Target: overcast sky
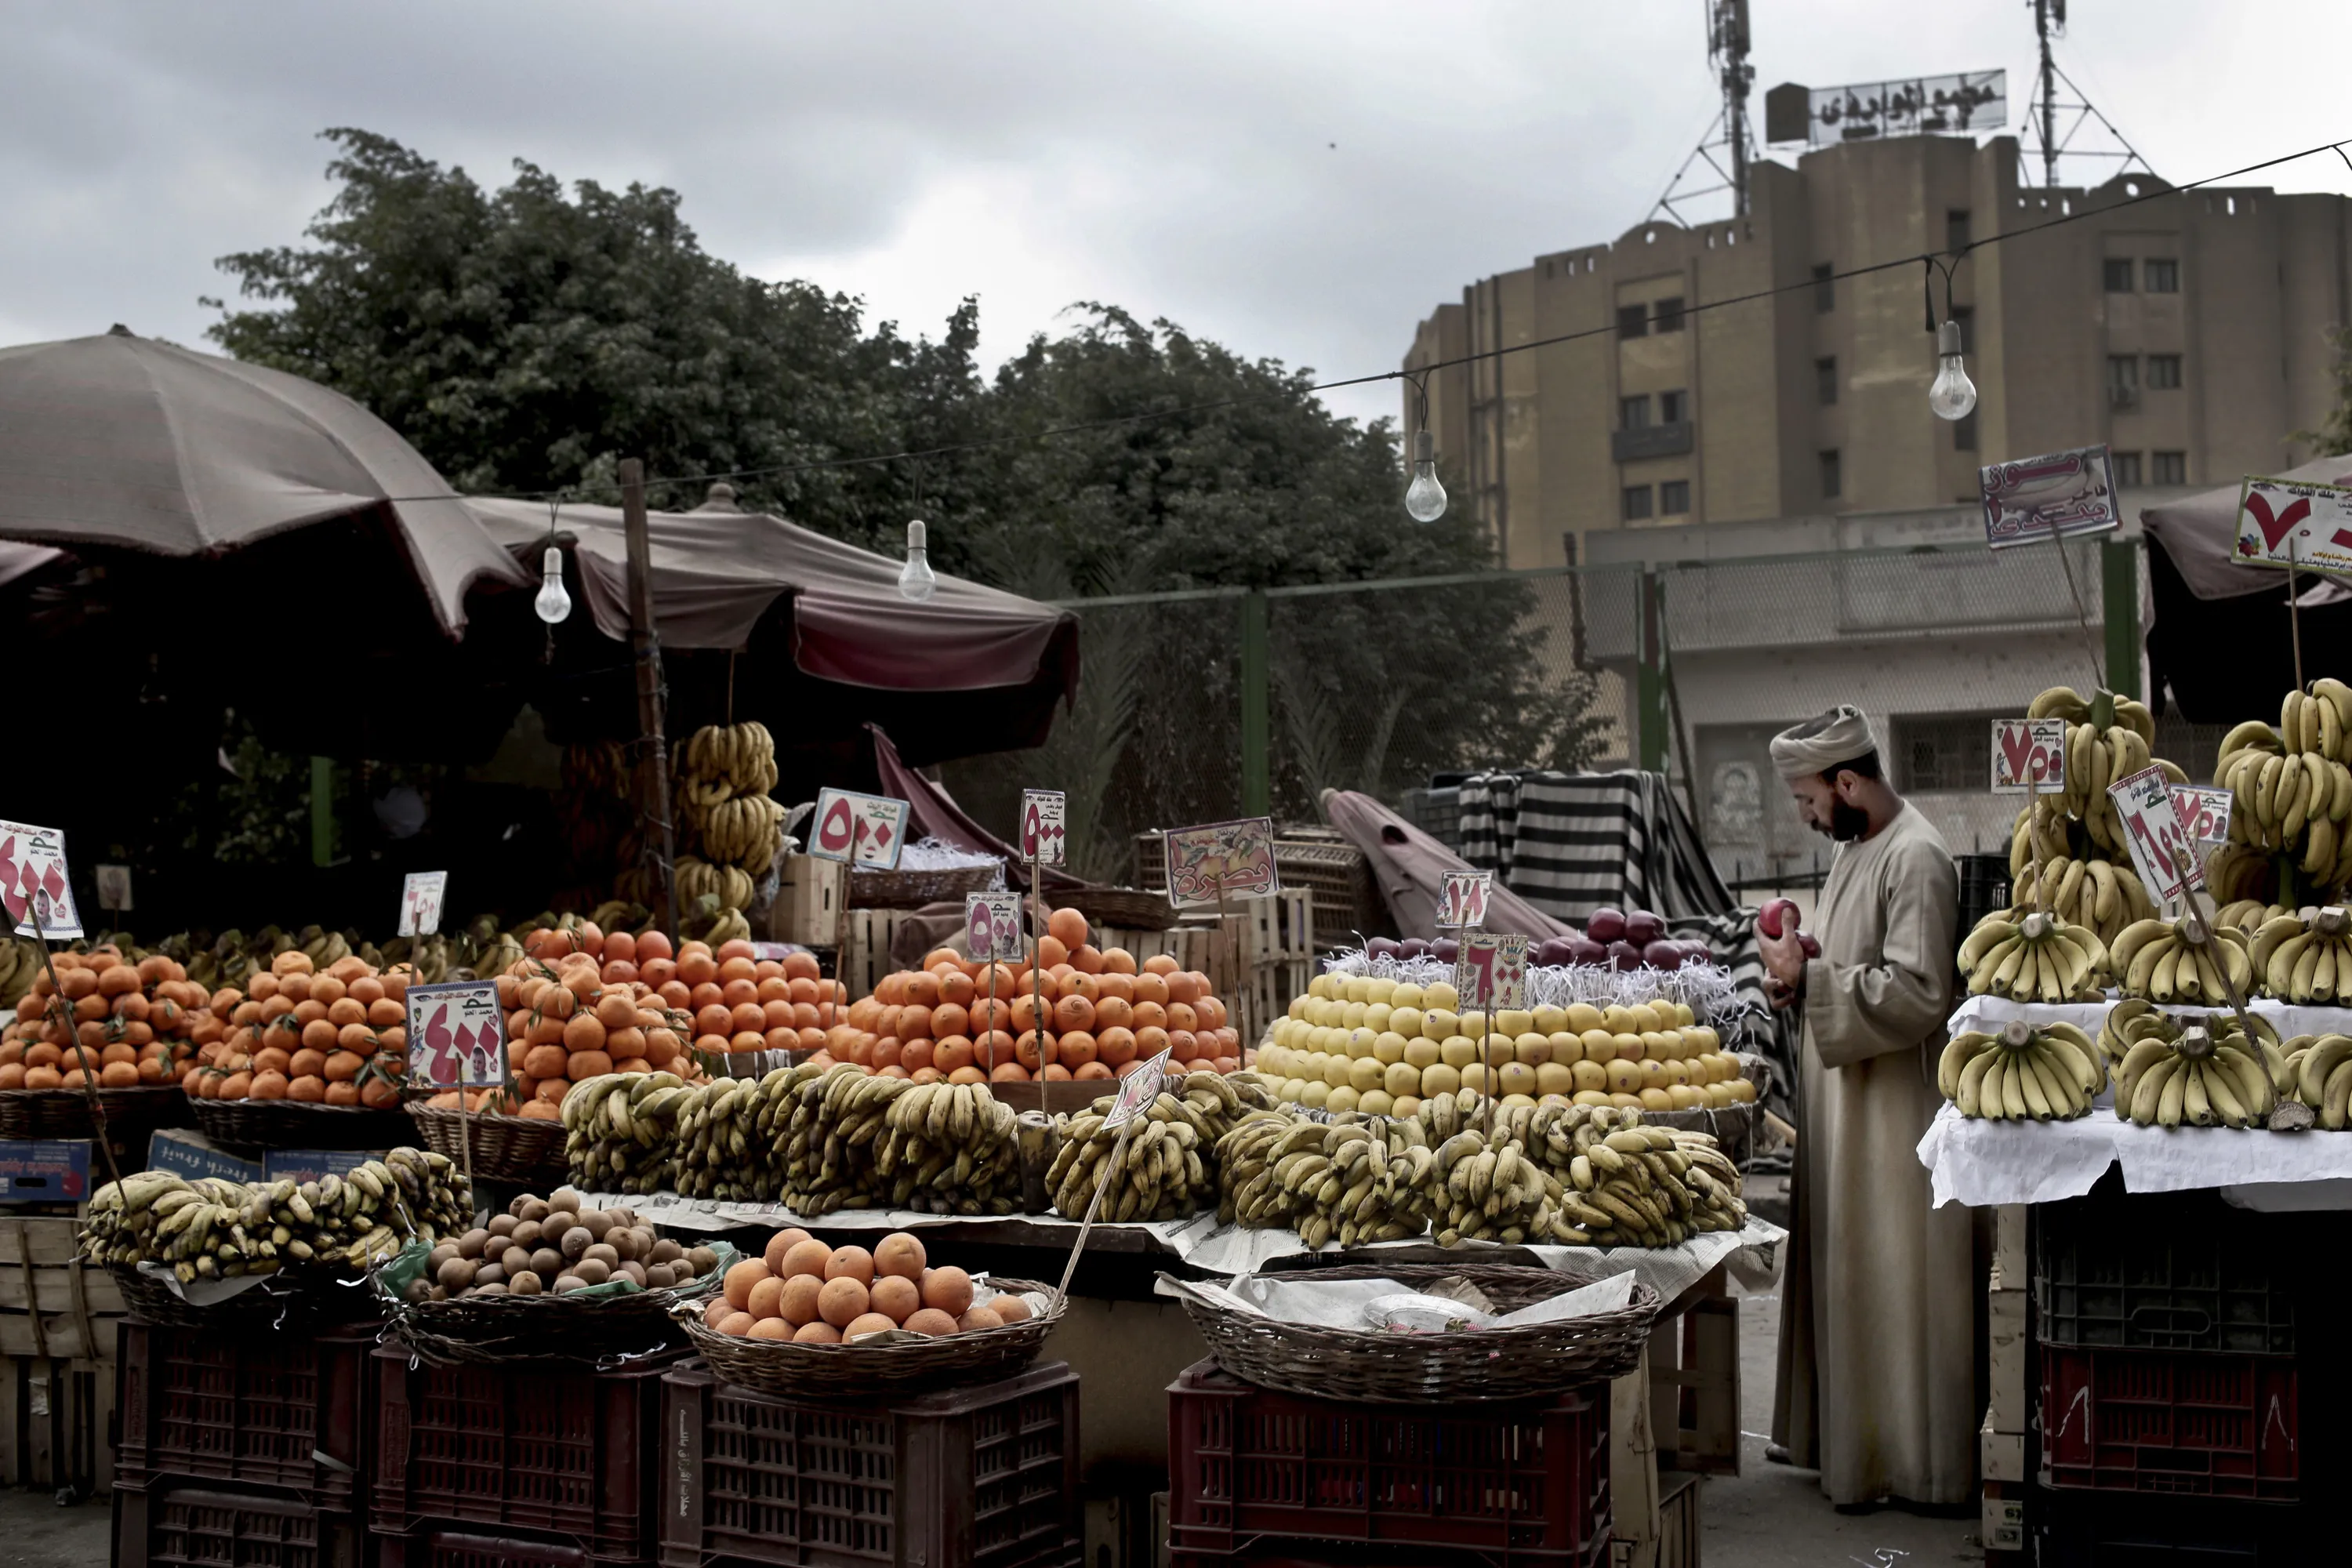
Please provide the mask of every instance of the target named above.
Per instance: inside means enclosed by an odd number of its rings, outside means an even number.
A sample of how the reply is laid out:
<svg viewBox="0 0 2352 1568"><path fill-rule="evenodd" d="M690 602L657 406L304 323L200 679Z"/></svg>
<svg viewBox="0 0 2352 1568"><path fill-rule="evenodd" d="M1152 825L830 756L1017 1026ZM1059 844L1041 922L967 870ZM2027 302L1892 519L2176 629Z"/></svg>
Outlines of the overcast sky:
<svg viewBox="0 0 2352 1568"><path fill-rule="evenodd" d="M1335 377L1393 369L1417 321L1471 280L1549 251L1612 237L1643 219L1717 109L1699 0L1410 5L1285 0L1181 4L640 3L400 0L398 4L0 0L0 344L85 334L116 322L198 346L220 253L294 240L325 196L323 127L368 127L497 184L521 156L564 178L672 185L708 249L764 278L801 277L866 298L873 314L931 334L960 296L978 293L991 366L1078 300L1101 300ZM2060 62L2165 177L2189 180L2352 133L2341 73L2352 26L2342 0L2075 0ZM1753 0L1758 130L1764 88L2007 67L2014 126L2032 67L2031 9L2013 0ZM2283 190L2352 190L2352 172L2331 153L2260 177ZM1392 415L1388 385L1332 395L1343 414Z"/></svg>

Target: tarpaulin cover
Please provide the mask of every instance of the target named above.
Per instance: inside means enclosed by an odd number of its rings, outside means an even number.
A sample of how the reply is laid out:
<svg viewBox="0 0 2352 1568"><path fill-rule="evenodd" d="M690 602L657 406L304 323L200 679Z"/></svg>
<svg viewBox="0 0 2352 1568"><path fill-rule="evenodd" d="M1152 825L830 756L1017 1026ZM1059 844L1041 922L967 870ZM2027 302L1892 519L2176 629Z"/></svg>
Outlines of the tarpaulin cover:
<svg viewBox="0 0 2352 1568"><path fill-rule="evenodd" d="M908 800L914 830L909 838L931 837L971 853L998 857L1006 862L1008 877L1016 884L1023 879L1025 863L1017 847L993 836L970 817L945 789L905 764L892 742L878 725L868 724L882 795ZM1043 888L1055 889L1081 889L1092 885L1058 867L1040 867Z"/></svg>
<svg viewBox="0 0 2352 1568"><path fill-rule="evenodd" d="M2234 484L2140 510L2145 531L2160 543L2191 595L2208 600L2284 591L2284 568L2237 564L2233 557L2241 484ZM2318 458L2294 468L2261 477L2338 485L2352 484L2352 455Z"/></svg>
<svg viewBox="0 0 2352 1568"><path fill-rule="evenodd" d="M1325 790L1320 801L1328 821L1364 855L1401 934L1428 938L1436 935L1435 917L1445 874L1475 868L1434 838L1370 795L1352 791ZM1570 935L1574 929L1567 922L1539 910L1497 879L1491 888L1484 929L1494 932L1528 935L1538 940Z"/></svg>
<svg viewBox="0 0 2352 1568"><path fill-rule="evenodd" d="M792 595L795 663L809 676L846 685L900 690L961 690L1028 684L1050 655L1065 647L1075 660L1076 637L1056 636L1075 616L1005 592L941 574L935 597L919 605L901 597L896 584L902 563L851 546L770 515L718 510L649 513L655 621L665 648L740 648L779 595ZM552 527L576 536L572 558L596 625L608 637L627 637L626 552L621 513L614 508L566 504L554 514ZM535 568L551 530L551 508L542 502L475 498L471 511L499 542Z"/></svg>
<svg viewBox="0 0 2352 1568"><path fill-rule="evenodd" d="M382 507L387 513L446 636L463 634L467 589L484 577L520 586L529 581L429 465L396 431L351 399L300 377L117 332L0 350L0 538L86 553L102 547L179 557L215 557L293 529Z"/></svg>

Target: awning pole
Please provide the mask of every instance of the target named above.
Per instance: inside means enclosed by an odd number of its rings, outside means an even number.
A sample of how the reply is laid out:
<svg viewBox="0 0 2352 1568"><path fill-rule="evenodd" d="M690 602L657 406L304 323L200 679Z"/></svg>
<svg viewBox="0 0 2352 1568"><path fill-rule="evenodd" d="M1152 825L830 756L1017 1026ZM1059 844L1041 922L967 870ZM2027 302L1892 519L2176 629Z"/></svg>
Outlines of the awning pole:
<svg viewBox="0 0 2352 1568"><path fill-rule="evenodd" d="M652 605L649 533L641 459L627 457L618 463L626 548L631 637L635 652L640 737L638 760L641 819L649 830L647 847L656 853L664 925L674 944L677 940L680 910L677 908L670 779L666 743L666 693L657 633Z"/></svg>

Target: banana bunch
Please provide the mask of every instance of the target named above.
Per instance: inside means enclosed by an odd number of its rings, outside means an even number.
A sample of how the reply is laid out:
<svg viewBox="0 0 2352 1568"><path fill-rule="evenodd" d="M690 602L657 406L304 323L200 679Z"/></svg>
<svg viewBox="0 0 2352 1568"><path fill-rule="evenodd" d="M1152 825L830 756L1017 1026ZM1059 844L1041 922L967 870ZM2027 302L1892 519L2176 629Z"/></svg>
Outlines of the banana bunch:
<svg viewBox="0 0 2352 1568"><path fill-rule="evenodd" d="M1496 1109L1494 1121L1566 1187L1561 1201L1564 1216L1598 1246L1656 1245L1622 1227L1622 1215L1590 1197L1597 1190L1623 1200L1622 1186L1642 1190L1641 1178L1627 1171L1609 1171L1607 1153L1597 1167L1591 1149L1615 1133L1635 1127L1652 1142L1656 1160L1639 1160L1654 1181L1668 1176L1680 1184L1690 1201L1685 1207L1666 1193L1667 1205L1676 1211L1672 1226L1685 1234L1743 1228L1747 1217L1740 1176L1712 1135L1696 1131L1645 1126L1636 1110L1568 1104L1548 1099L1530 1106L1507 1106ZM1663 1131L1674 1140L1671 1151L1655 1147L1655 1135Z"/></svg>
<svg viewBox="0 0 2352 1568"><path fill-rule="evenodd" d="M1961 944L1957 959L1970 994L1993 994L2027 1002L2060 1003L2096 994L2106 983L2109 952L2096 933L2084 926L2066 923L2040 911L2021 915L2011 910L1987 915Z"/></svg>
<svg viewBox="0 0 2352 1568"><path fill-rule="evenodd" d="M592 795L624 804L633 801L633 772L626 746L618 742L576 742L565 747L561 763L560 781L562 792Z"/></svg>
<svg viewBox="0 0 2352 1568"><path fill-rule="evenodd" d="M2135 923L2120 934L2109 951L2109 971L2125 996L2150 999L2159 1004L2225 1004L2233 989L2242 996L2252 986L2255 973L2251 955L2251 940L2243 931L2223 925L2207 931L2200 922L2188 918L2177 922L2150 918Z"/></svg>
<svg viewBox="0 0 2352 1568"><path fill-rule="evenodd" d="M1937 1088L1964 1117L2012 1121L2069 1119L2086 1115L2106 1081L2106 1062L2097 1043L2077 1026L2058 1022L2037 1026L2012 1019L1997 1033L1969 1031L1952 1037L1938 1060Z"/></svg>
<svg viewBox="0 0 2352 1568"><path fill-rule="evenodd" d="M735 797L767 795L778 781L774 742L768 729L755 721L723 727L705 726L690 736L679 758L680 796L689 807L709 807Z"/></svg>
<svg viewBox="0 0 2352 1568"><path fill-rule="evenodd" d="M694 856L682 856L675 862L675 882L680 900L690 907L707 896L715 900L719 906L740 910L751 903L754 893L753 877L735 865L715 865Z"/></svg>
<svg viewBox="0 0 2352 1568"><path fill-rule="evenodd" d="M415 937L393 937L379 952L379 967L397 963L413 963L416 968L416 980L430 984L452 978L452 970L466 966L458 961L452 942L448 936L436 933Z"/></svg>
<svg viewBox="0 0 2352 1568"><path fill-rule="evenodd" d="M2309 691L2291 690L2283 700L2279 733L2294 751L2317 755L2329 762L2352 763L2352 687L2332 678L2322 677L2311 681Z"/></svg>
<svg viewBox="0 0 2352 1568"><path fill-rule="evenodd" d="M955 1084L935 1081L916 1085L890 1101L885 1115L885 1130L877 1140L874 1173L883 1181L887 1207L965 1215L1003 1215L1020 1212L1022 1171L1017 1112L993 1096L986 1084Z"/></svg>
<svg viewBox="0 0 2352 1568"><path fill-rule="evenodd" d="M28 992L43 969L43 962L30 943L8 940L0 948L0 1007L14 1007Z"/></svg>
<svg viewBox="0 0 2352 1568"><path fill-rule="evenodd" d="M562 1101L561 1121L566 1131L566 1155L574 1185L585 1190L647 1194L668 1187L673 1173L675 1121L693 1091L675 1073L605 1073L575 1084Z"/></svg>
<svg viewBox="0 0 2352 1568"><path fill-rule="evenodd" d="M2290 1092L2317 1115L2319 1125L2329 1131L2343 1131L2352 1120L2352 1037L2334 1034L2314 1037L2305 1035L2286 1043L2285 1058L2291 1077Z"/></svg>
<svg viewBox="0 0 2352 1568"><path fill-rule="evenodd" d="M266 1230L257 1236L243 1222L253 1194L246 1185L215 1178L186 1181L167 1173L146 1172L104 1184L93 1193L80 1234L81 1253L90 1262L127 1268L149 1261L169 1264L182 1282L276 1273L282 1265L278 1246Z"/></svg>
<svg viewBox="0 0 2352 1568"><path fill-rule="evenodd" d="M793 1113L780 1131L783 1200L799 1215L814 1217L844 1208L877 1208L890 1184L877 1173L878 1142L887 1124L887 1112L895 1100L917 1088L908 1079L870 1075L853 1064L838 1064L829 1068L797 1068Z"/></svg>
<svg viewBox="0 0 2352 1568"><path fill-rule="evenodd" d="M1484 1127L1466 1127L1436 1146L1433 1166L1433 1220L1439 1246L1452 1247L1467 1238L1515 1244L1527 1242L1580 1245L1590 1242L1590 1234L1574 1226L1561 1205L1564 1187L1506 1132Z"/></svg>
<svg viewBox="0 0 2352 1568"><path fill-rule="evenodd" d="M1098 1218L1112 1220L1181 1218L1216 1205L1216 1180L1209 1166L1220 1140L1248 1112L1274 1110L1277 1102L1269 1086L1253 1071L1228 1074L1202 1072L1167 1079L1156 1100L1138 1116L1116 1163L1110 1159L1119 1133L1106 1123L1115 1100L1108 1096L1062 1123L1062 1140L1046 1181L1055 1209L1066 1218L1083 1218L1097 1187L1104 1189Z"/></svg>
<svg viewBox="0 0 2352 1568"><path fill-rule="evenodd" d="M2251 956L2261 994L2298 1005L2352 1005L2352 919L2342 907L2333 905L2304 913L2282 912L2265 921L2253 933Z"/></svg>
<svg viewBox="0 0 2352 1568"><path fill-rule="evenodd" d="M2268 1023L2255 1016L2252 1037L2232 1014L2218 1013L2180 1020L2153 1009L2127 1013L2128 1002L2113 1011L2101 1037L2108 1053L2121 1052L2115 1078L2116 1115L2142 1125L2174 1127L2183 1124L2240 1128L2262 1126L2278 1104L2281 1082L2288 1077L2286 1060Z"/></svg>
<svg viewBox="0 0 2352 1568"><path fill-rule="evenodd" d="M782 847L784 808L766 795L737 795L700 810L695 820L704 855L731 870L740 868L756 877L766 874Z"/></svg>
<svg viewBox="0 0 2352 1568"><path fill-rule="evenodd" d="M2284 700L2278 730L2255 720L2239 724L2224 738L2215 769L2215 783L2232 791L2231 842L2260 851L2294 856L2300 871L2326 888L2339 885L2352 871L2352 836L2345 826L2352 812L2352 769L2345 764L2344 717L2352 710L2352 688L2326 678L2314 683L2315 696L2290 690Z"/></svg>
<svg viewBox="0 0 2352 1568"><path fill-rule="evenodd" d="M689 1087L672 1121L671 1175L675 1192L685 1197L736 1201L772 1201L777 1193L767 1146L757 1131L758 1114L772 1098L782 1093L791 1069L776 1068L758 1080L725 1078Z"/></svg>
<svg viewBox="0 0 2352 1568"><path fill-rule="evenodd" d="M2047 689L2029 705L2028 716L2034 719L2059 718L2066 722L2066 764L2059 805L2067 816L2082 823L2095 843L2113 855L2126 854L2122 825L2105 791L2113 782L2150 766L2156 730L2152 713L2143 703L2102 693L2088 700L2070 688ZM2187 783L2186 776L2173 763L2160 763L2175 783Z"/></svg>
<svg viewBox="0 0 2352 1568"><path fill-rule="evenodd" d="M1344 1114L1330 1124L1282 1113L1252 1113L1220 1139L1215 1148L1222 1221L1260 1228L1290 1226L1311 1249L1336 1240L1344 1247L1378 1240L1400 1240L1422 1235L1428 1228L1433 1159L1416 1120Z"/></svg>
<svg viewBox="0 0 2352 1568"><path fill-rule="evenodd" d="M2132 868L2096 858L2077 858L2061 852L2038 864L2028 856L2021 861L2013 844L2011 899L2020 909L2039 904L2070 926L2086 928L2103 942L2110 942L2128 924L2158 912Z"/></svg>

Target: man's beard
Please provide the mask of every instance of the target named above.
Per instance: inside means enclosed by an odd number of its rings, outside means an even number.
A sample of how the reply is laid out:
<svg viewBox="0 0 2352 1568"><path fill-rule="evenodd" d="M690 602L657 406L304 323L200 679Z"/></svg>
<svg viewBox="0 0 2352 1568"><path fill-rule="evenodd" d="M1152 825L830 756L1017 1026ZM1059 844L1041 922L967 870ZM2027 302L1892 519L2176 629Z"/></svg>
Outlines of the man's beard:
<svg viewBox="0 0 2352 1568"><path fill-rule="evenodd" d="M1815 830L1841 843L1857 841L1864 837L1869 828L1869 819L1866 812L1840 799L1833 799L1831 810L1831 821L1825 826L1814 824Z"/></svg>

